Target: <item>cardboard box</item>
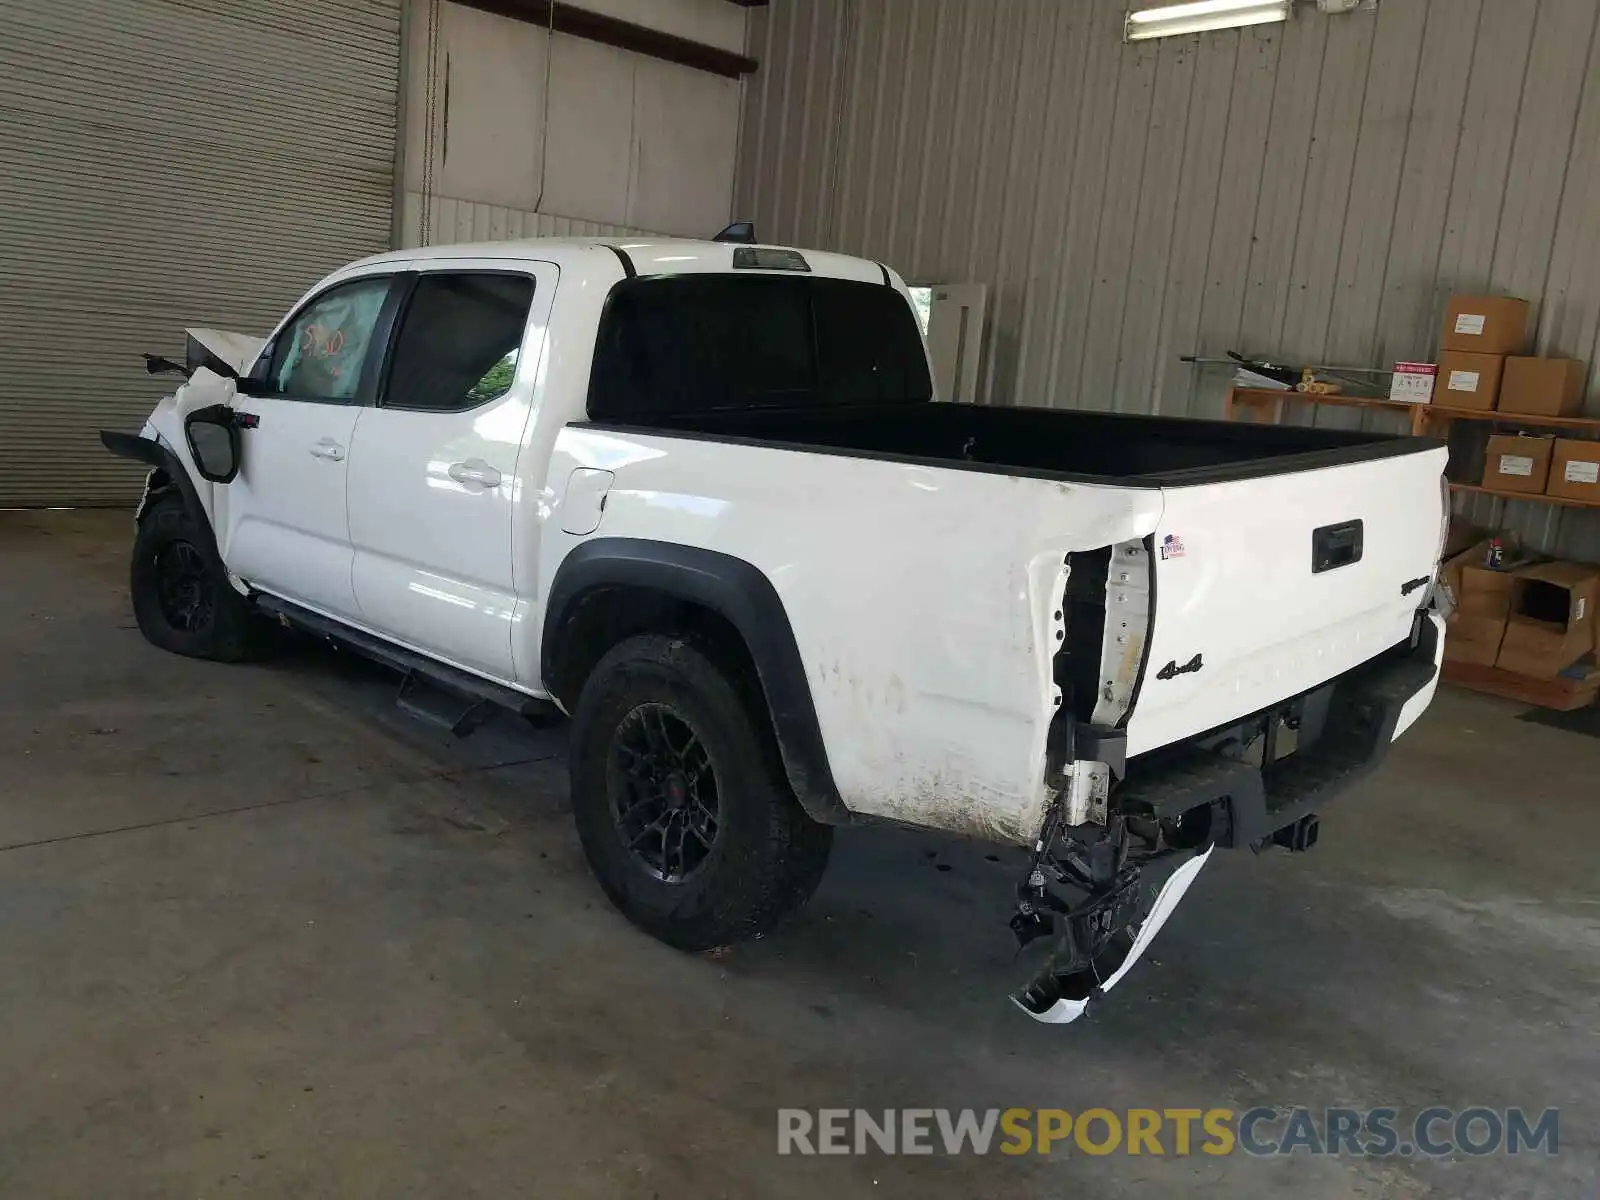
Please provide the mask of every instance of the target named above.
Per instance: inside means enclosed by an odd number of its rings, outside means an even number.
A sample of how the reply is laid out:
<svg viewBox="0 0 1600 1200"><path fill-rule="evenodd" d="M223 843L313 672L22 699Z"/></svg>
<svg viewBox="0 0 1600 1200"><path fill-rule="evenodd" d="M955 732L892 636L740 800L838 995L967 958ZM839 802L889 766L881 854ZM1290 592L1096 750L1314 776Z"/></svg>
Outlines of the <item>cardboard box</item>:
<svg viewBox="0 0 1600 1200"><path fill-rule="evenodd" d="M1573 439L1557 438L1555 442L1551 468L1546 491L1548 495L1600 503L1600 441L1586 441Z"/></svg>
<svg viewBox="0 0 1600 1200"><path fill-rule="evenodd" d="M1501 381L1499 411L1545 416L1566 416L1578 414L1582 410L1587 373L1585 364L1579 360L1523 357L1510 357L1506 361Z"/></svg>
<svg viewBox="0 0 1600 1200"><path fill-rule="evenodd" d="M1600 567L1559 561L1522 567L1514 572L1510 611L1496 664L1499 668L1535 678L1553 679L1592 651L1595 640L1595 608L1600 599Z"/></svg>
<svg viewBox="0 0 1600 1200"><path fill-rule="evenodd" d="M1394 366L1391 381L1390 399L1420 404L1430 403L1434 396L1437 367L1432 363L1397 362Z"/></svg>
<svg viewBox="0 0 1600 1200"><path fill-rule="evenodd" d="M1484 410L1494 410L1501 384L1502 370L1506 359L1502 355L1449 350L1440 352L1438 366L1438 381L1435 392L1435 402L1443 407Z"/></svg>
<svg viewBox="0 0 1600 1200"><path fill-rule="evenodd" d="M1511 297L1452 295L1448 303L1440 345L1442 350L1455 350L1498 355L1519 354L1525 349L1529 310L1528 301Z"/></svg>
<svg viewBox="0 0 1600 1200"><path fill-rule="evenodd" d="M1451 549L1451 541L1447 539L1447 551L1439 569L1439 578L1449 592L1452 612L1460 610L1465 589L1464 574L1466 568L1471 567L1483 569L1492 543L1492 536L1484 531L1477 531L1476 537L1463 543L1457 541ZM1505 556L1515 565L1518 561L1513 550L1505 548ZM1509 610L1509 599L1500 610L1502 614Z"/></svg>
<svg viewBox="0 0 1600 1200"><path fill-rule="evenodd" d="M1491 542L1485 538L1448 560L1440 570L1454 600L1456 609L1447 623L1444 656L1447 661L1492 666L1496 662L1509 615L1515 576L1514 570L1490 570L1483 565Z"/></svg>
<svg viewBox="0 0 1600 1200"><path fill-rule="evenodd" d="M1483 617L1458 614L1447 625L1443 657L1447 661L1493 667L1497 661L1507 626L1506 618Z"/></svg>
<svg viewBox="0 0 1600 1200"><path fill-rule="evenodd" d="M1543 494L1548 480L1555 438L1548 436L1508 435L1495 434L1488 439L1482 486L1496 491Z"/></svg>
<svg viewBox="0 0 1600 1200"><path fill-rule="evenodd" d="M1459 610L1463 587L1463 573L1466 566L1483 566L1490 546L1490 539L1481 536L1451 551L1447 540L1447 554L1439 569L1439 577L1449 590L1453 607Z"/></svg>
<svg viewBox="0 0 1600 1200"><path fill-rule="evenodd" d="M1505 620L1511 613L1517 569L1493 570L1483 566L1481 559L1476 564L1470 563L1461 568L1459 588L1457 593L1458 611L1465 616Z"/></svg>

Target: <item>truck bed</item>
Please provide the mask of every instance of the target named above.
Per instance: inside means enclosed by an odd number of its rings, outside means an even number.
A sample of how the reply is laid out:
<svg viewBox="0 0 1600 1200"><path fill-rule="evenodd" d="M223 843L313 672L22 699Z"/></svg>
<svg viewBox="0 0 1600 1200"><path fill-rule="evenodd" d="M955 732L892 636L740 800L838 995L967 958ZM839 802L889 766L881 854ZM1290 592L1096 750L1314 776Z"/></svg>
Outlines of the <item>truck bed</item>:
<svg viewBox="0 0 1600 1200"><path fill-rule="evenodd" d="M1436 443L1403 436L1352 431L1043 408L989 407L943 403L904 403L869 407L720 410L628 418L628 428L774 446L782 446L1085 482L1154 487L1202 484L1312 469L1423 451Z"/></svg>

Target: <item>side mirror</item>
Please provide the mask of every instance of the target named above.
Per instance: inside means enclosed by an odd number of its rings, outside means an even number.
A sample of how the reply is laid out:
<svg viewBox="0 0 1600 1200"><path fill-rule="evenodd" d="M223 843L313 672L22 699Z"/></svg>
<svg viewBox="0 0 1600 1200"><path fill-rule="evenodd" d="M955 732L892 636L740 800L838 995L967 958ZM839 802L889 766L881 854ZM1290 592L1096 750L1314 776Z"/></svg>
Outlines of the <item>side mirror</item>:
<svg viewBox="0 0 1600 1200"><path fill-rule="evenodd" d="M162 356L146 353L142 355L147 373L154 375L166 373L178 374L187 379L192 375L192 368L177 363Z"/></svg>
<svg viewBox="0 0 1600 1200"><path fill-rule="evenodd" d="M192 412L185 420L185 434L192 457L201 476L212 483L230 483L238 473L241 460L241 441L234 411L224 405L215 405Z"/></svg>

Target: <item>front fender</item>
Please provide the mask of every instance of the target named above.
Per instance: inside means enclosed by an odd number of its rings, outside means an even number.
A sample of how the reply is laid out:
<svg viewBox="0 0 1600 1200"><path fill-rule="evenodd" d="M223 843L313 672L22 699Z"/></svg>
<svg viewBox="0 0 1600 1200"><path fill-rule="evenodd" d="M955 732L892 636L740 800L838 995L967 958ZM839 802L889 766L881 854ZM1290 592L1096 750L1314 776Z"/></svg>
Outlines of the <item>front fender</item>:
<svg viewBox="0 0 1600 1200"><path fill-rule="evenodd" d="M100 441L114 455L145 463L153 469L151 479L146 485L146 496L141 500L138 515L142 516L144 508L154 490L152 484L175 490L203 533L202 544L198 547L212 565L226 577L226 569L217 546L208 505L203 503L189 468L174 449L153 437L110 430L100 430Z"/></svg>

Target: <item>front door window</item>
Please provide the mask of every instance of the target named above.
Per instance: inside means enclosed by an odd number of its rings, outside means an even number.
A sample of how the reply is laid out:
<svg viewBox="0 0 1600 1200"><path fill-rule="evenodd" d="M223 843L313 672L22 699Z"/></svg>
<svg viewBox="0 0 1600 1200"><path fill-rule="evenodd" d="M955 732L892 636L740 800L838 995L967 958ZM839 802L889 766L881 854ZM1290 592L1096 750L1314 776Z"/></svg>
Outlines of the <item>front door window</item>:
<svg viewBox="0 0 1600 1200"><path fill-rule="evenodd" d="M355 399L376 323L391 282L388 276L356 280L334 287L314 300L277 336L268 380L274 390L288 398L347 404Z"/></svg>

